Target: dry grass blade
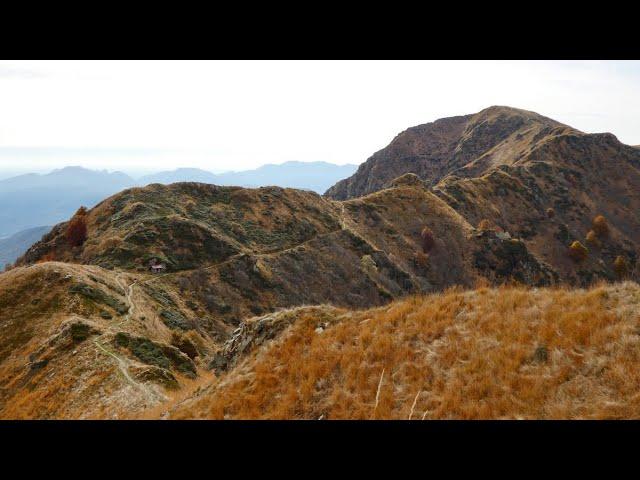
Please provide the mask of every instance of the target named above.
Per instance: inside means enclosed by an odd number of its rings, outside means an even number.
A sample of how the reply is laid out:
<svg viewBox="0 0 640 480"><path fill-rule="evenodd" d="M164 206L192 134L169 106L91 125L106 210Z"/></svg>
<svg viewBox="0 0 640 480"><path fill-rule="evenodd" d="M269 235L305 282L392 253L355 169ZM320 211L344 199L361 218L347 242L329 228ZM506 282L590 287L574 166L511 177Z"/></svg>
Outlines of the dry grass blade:
<svg viewBox="0 0 640 480"><path fill-rule="evenodd" d="M377 390L374 409L371 418L373 418L374 417L379 403L379 399L381 388L382 383L385 371L383 367L377 389Z"/></svg>
<svg viewBox="0 0 640 480"><path fill-rule="evenodd" d="M420 390L419 390L416 395L413 402L410 413L408 419L409 420L411 420L417 401L417 400L419 396L422 391Z"/></svg>

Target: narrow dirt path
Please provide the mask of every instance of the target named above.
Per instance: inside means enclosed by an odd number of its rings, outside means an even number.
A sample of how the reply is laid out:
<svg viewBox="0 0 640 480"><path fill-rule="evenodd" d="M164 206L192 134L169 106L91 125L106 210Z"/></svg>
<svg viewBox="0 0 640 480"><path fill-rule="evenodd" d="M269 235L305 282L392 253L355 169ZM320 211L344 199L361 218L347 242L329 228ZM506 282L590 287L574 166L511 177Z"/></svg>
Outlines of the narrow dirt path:
<svg viewBox="0 0 640 480"><path fill-rule="evenodd" d="M133 292L134 286L138 284L138 279L127 286L122 279L125 273L121 272L116 275L115 279L117 283L125 292L125 296L128 307L128 310L123 320L114 326L107 326L108 331L94 339L94 343L99 350L116 360L118 368L128 383L140 390L148 398L155 402L162 402L168 400L165 396L160 394L143 383L136 380L129 374L129 368L132 362L107 349L104 345L100 343L100 339L109 333L111 334L116 333L114 329L121 326L130 320L136 308L133 298Z"/></svg>
<svg viewBox="0 0 640 480"><path fill-rule="evenodd" d="M138 282L137 280L132 283L127 287L121 281L121 276L125 274L121 272L116 275L116 281L121 288L126 292L126 298L128 306L128 310L123 320L116 325L121 326L126 323L130 320L136 308L133 299L133 288Z"/></svg>

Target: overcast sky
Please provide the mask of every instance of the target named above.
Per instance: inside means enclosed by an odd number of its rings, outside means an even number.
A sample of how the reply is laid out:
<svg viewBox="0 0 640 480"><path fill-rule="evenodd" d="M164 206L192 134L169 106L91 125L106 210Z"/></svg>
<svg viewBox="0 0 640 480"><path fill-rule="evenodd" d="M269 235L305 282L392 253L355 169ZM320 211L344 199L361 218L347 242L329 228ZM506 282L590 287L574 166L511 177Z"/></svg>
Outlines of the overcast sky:
<svg viewBox="0 0 640 480"><path fill-rule="evenodd" d="M0 61L0 171L48 170L70 165L132 172L194 166L214 171L238 170L291 160L360 163L390 142L394 136L405 128L444 117L472 113L492 105L505 105L532 110L587 132L613 132L624 144L640 144L640 62L593 62L383 61L209 61L205 62L97 61Z"/></svg>

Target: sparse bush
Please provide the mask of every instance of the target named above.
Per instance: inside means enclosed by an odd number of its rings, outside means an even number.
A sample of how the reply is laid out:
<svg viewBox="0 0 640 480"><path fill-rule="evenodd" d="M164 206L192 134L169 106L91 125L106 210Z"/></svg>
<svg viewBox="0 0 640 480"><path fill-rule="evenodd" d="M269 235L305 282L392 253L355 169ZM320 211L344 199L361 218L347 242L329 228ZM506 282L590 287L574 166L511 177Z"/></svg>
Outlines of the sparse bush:
<svg viewBox="0 0 640 480"><path fill-rule="evenodd" d="M593 230L590 230L587 234L586 238L586 242L590 245L594 247L600 247L601 243L596 234Z"/></svg>
<svg viewBox="0 0 640 480"><path fill-rule="evenodd" d="M598 215L593 219L592 226L593 230L598 237L602 238L607 236L609 232L609 227L606 219L603 215Z"/></svg>
<svg viewBox="0 0 640 480"><path fill-rule="evenodd" d="M619 255L615 258L614 263L614 269L618 278L622 279L627 277L629 273L629 264L624 256Z"/></svg>
<svg viewBox="0 0 640 480"><path fill-rule="evenodd" d="M547 208L546 213L547 217L550 218L550 219L555 217L555 211L554 209L550 207L551 208Z"/></svg>
<svg viewBox="0 0 640 480"><path fill-rule="evenodd" d="M91 328L90 326L84 323L77 322L72 324L70 329L72 340L75 342L80 342L84 340L89 337Z"/></svg>
<svg viewBox="0 0 640 480"><path fill-rule="evenodd" d="M557 231L554 236L557 239L563 243L564 243L568 242L570 238L570 234L568 228L565 224L560 224Z"/></svg>
<svg viewBox="0 0 640 480"><path fill-rule="evenodd" d="M197 289L201 289L208 284L209 277L209 273L207 271L204 267L198 267L191 275L191 286Z"/></svg>
<svg viewBox="0 0 640 480"><path fill-rule="evenodd" d="M576 240L571 245L569 248L569 255L574 261L579 262L584 261L587 257L588 253L588 249L580 242Z"/></svg>
<svg viewBox="0 0 640 480"><path fill-rule="evenodd" d="M491 229L491 222L487 219L482 219L479 223L477 228L481 231L487 231Z"/></svg>
<svg viewBox="0 0 640 480"><path fill-rule="evenodd" d="M542 346L538 346L534 352L532 359L534 362L539 363L546 363L548 360L549 356L549 352L547 347L543 345Z"/></svg>
<svg viewBox="0 0 640 480"><path fill-rule="evenodd" d="M73 216L68 225L65 233L65 237L67 241L73 248L81 245L86 241L87 237L86 208L84 207L80 207L74 216Z"/></svg>
<svg viewBox="0 0 640 480"><path fill-rule="evenodd" d="M435 240L434 235L430 228L425 226L421 232L421 240L423 253L428 254L432 250L435 245Z"/></svg>

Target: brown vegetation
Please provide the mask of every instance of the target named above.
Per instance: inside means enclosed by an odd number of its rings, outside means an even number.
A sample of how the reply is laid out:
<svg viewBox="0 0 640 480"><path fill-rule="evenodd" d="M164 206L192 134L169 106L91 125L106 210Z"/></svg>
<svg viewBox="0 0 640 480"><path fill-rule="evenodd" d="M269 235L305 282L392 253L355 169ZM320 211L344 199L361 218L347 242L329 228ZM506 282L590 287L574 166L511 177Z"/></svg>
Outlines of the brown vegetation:
<svg viewBox="0 0 640 480"><path fill-rule="evenodd" d="M415 263L421 268L425 268L428 266L429 260L429 255L422 252L416 252L414 259Z"/></svg>
<svg viewBox="0 0 640 480"><path fill-rule="evenodd" d="M435 240L434 235L430 228L425 226L421 232L421 241L423 253L428 254L432 250L435 245Z"/></svg>
<svg viewBox="0 0 640 480"><path fill-rule="evenodd" d="M492 226L491 222L487 219L482 219L478 224L478 230L483 231L487 231L491 229L493 227Z"/></svg>
<svg viewBox="0 0 640 480"><path fill-rule="evenodd" d="M601 242L598 238L594 230L590 230L587 234L586 237L586 241L590 246L600 248L601 246Z"/></svg>
<svg viewBox="0 0 640 480"><path fill-rule="evenodd" d="M569 250L569 255L574 261L578 262L582 262L587 258L588 254L588 249L580 242L576 240L570 245Z"/></svg>
<svg viewBox="0 0 640 480"><path fill-rule="evenodd" d="M615 258L614 263L614 269L619 279L625 279L629 274L629 265L625 257L620 255Z"/></svg>
<svg viewBox="0 0 640 480"><path fill-rule="evenodd" d="M636 387L640 379L640 338L637 334L640 290L636 284L628 283L609 287L599 286L589 290L551 289L532 290L513 287L467 291L454 290L441 294L407 299L382 308L346 314L329 310L301 311L294 325L276 340L248 355L244 362L172 410L170 418L291 419L479 419L504 418L559 419L582 418L639 418L640 402ZM329 315L337 321L318 334L317 325Z"/></svg>
<svg viewBox="0 0 640 480"><path fill-rule="evenodd" d="M601 215L597 215L593 220L592 224L592 228L595 233L598 237L603 238L607 236L609 232L609 228L608 223L605 217Z"/></svg>
<svg viewBox="0 0 640 480"><path fill-rule="evenodd" d="M87 240L87 224L86 217L87 211L85 207L80 207L78 210L69 222L65 234L67 242L73 247L81 246Z"/></svg>

